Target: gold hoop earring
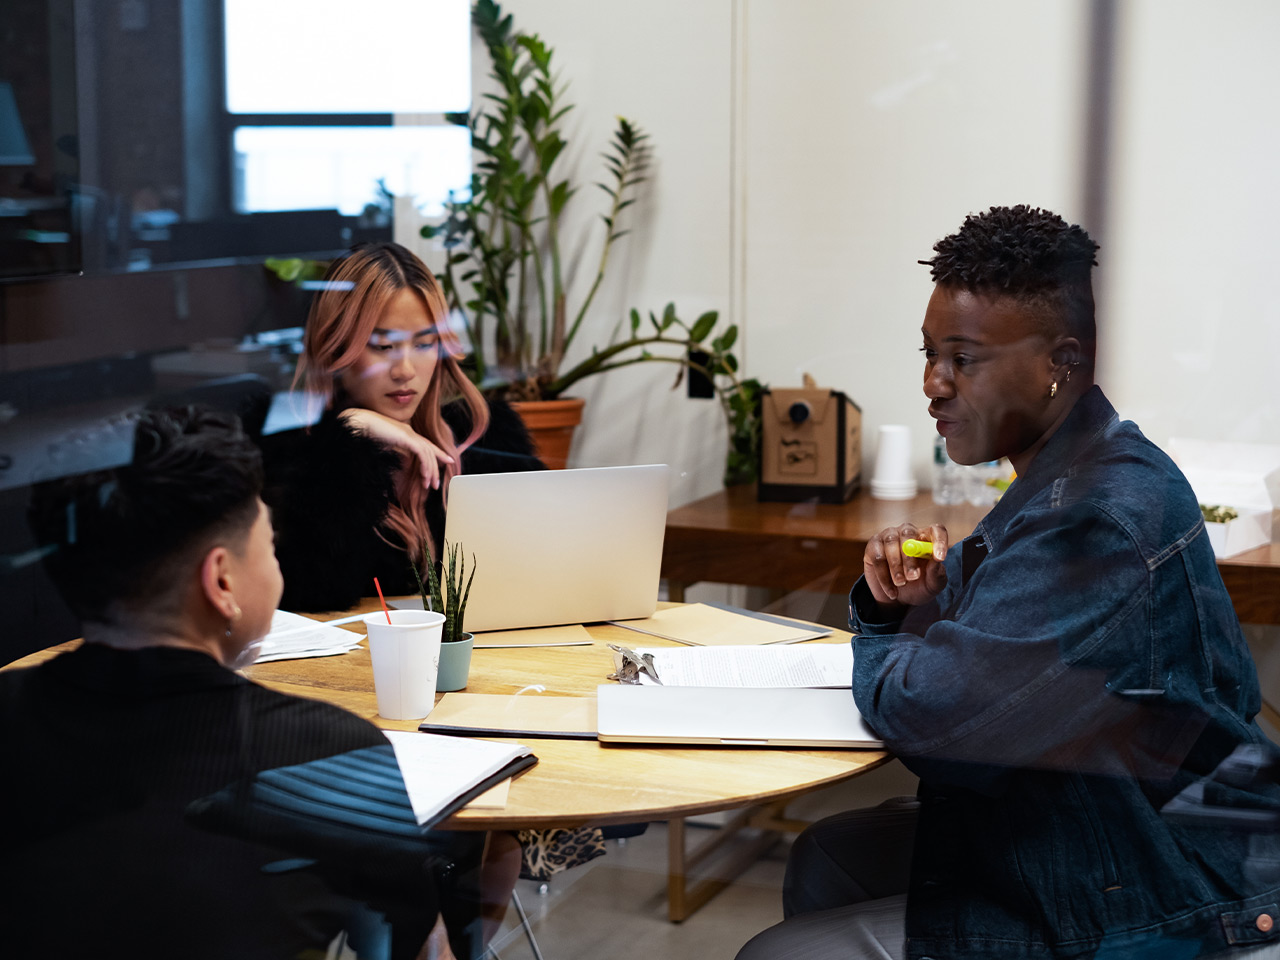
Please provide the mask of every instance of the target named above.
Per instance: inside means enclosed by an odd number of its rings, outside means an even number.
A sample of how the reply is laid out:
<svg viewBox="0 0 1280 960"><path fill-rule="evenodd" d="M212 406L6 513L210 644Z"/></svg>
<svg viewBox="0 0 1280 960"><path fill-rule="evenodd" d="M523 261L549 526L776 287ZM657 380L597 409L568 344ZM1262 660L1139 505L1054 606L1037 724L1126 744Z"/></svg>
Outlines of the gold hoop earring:
<svg viewBox="0 0 1280 960"><path fill-rule="evenodd" d="M1055 397L1058 390L1058 384L1056 380L1052 382L1049 393L1050 399L1052 399Z"/></svg>

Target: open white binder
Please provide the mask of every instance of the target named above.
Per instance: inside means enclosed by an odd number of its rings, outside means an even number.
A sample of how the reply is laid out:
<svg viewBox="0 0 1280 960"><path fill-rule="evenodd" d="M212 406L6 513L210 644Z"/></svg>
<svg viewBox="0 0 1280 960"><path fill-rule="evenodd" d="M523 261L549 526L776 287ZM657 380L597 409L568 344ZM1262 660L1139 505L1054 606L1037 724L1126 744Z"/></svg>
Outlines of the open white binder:
<svg viewBox="0 0 1280 960"><path fill-rule="evenodd" d="M884 745L863 720L848 689L695 687L610 684L598 686L598 740L612 742L835 748L878 748Z"/></svg>

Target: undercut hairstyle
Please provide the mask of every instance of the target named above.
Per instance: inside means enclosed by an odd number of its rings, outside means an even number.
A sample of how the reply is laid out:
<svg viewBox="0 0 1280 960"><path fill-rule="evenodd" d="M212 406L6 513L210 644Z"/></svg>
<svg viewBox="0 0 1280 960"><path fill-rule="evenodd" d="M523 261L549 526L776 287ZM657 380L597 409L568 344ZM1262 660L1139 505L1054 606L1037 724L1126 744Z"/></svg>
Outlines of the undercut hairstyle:
<svg viewBox="0 0 1280 960"><path fill-rule="evenodd" d="M483 435L489 424L489 408L480 392L464 373L455 355L458 340L447 328L449 311L443 291L428 267L406 247L390 242L357 245L349 254L331 265L312 304L305 327L302 357L294 381L340 410L345 406L338 378L357 362L394 298L407 288L416 291L438 332L437 363L432 379L410 423L414 430L450 456L454 462L441 464L441 491L446 503L450 479L459 471L460 454ZM398 536L415 562L423 560L422 551L435 549L425 513L426 495L416 463L400 473L396 502L388 511L385 525ZM471 434L457 442L441 411L442 405L459 397L468 408Z"/></svg>
<svg viewBox="0 0 1280 960"><path fill-rule="evenodd" d="M1008 296L1022 304L1047 335L1070 335L1091 346L1096 342L1094 303L1090 275L1099 247L1079 225L1071 225L1052 212L1023 205L992 208L984 213L968 216L959 230L934 244L935 257L919 262L930 267L934 284L963 288L989 296Z"/></svg>
<svg viewBox="0 0 1280 960"><path fill-rule="evenodd" d="M194 564L215 545L241 550L258 515L263 477L261 455L234 415L193 406L141 412L135 421L131 461L119 467L41 484L34 489L28 521L44 553L43 562L55 586L82 622L113 623L120 614L168 604Z"/></svg>

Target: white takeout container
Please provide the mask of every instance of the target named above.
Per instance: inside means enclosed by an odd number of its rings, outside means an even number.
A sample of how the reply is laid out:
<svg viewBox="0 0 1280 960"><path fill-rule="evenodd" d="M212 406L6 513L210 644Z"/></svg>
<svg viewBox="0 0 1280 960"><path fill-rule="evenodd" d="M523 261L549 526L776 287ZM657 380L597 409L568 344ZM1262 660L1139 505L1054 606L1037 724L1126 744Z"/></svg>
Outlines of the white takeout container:
<svg viewBox="0 0 1280 960"><path fill-rule="evenodd" d="M1227 558L1271 543L1274 529L1273 513L1280 504L1280 445L1175 438L1169 441L1168 452L1183 472L1202 505L1230 507L1238 512L1237 518L1225 523L1205 523L1216 558Z"/></svg>
<svg viewBox="0 0 1280 960"><path fill-rule="evenodd" d="M1272 520L1271 511L1255 510L1250 511L1238 510L1239 517L1224 523L1206 522L1205 526L1216 558L1230 557L1270 543L1271 539Z"/></svg>

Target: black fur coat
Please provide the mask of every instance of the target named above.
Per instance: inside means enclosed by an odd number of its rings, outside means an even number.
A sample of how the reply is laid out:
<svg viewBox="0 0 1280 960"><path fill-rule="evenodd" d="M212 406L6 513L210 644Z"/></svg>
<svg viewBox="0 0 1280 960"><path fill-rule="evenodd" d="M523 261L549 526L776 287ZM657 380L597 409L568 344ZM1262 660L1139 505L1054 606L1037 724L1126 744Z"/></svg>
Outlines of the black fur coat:
<svg viewBox="0 0 1280 960"><path fill-rule="evenodd" d="M266 474L263 499L272 510L277 555L285 581L281 609L306 612L346 610L375 592L373 579L376 575L386 595L415 593L417 589L401 538L382 525L394 497L394 475L401 461L398 453L348 426L331 410L313 427L265 436L261 443ZM462 473L487 473L542 469L525 426L509 405L496 400L490 404L490 424L485 434L461 455ZM439 491L432 491L425 507L437 553L444 531L444 509ZM466 404L455 402L443 408L444 417L456 437L465 437L471 428Z"/></svg>

